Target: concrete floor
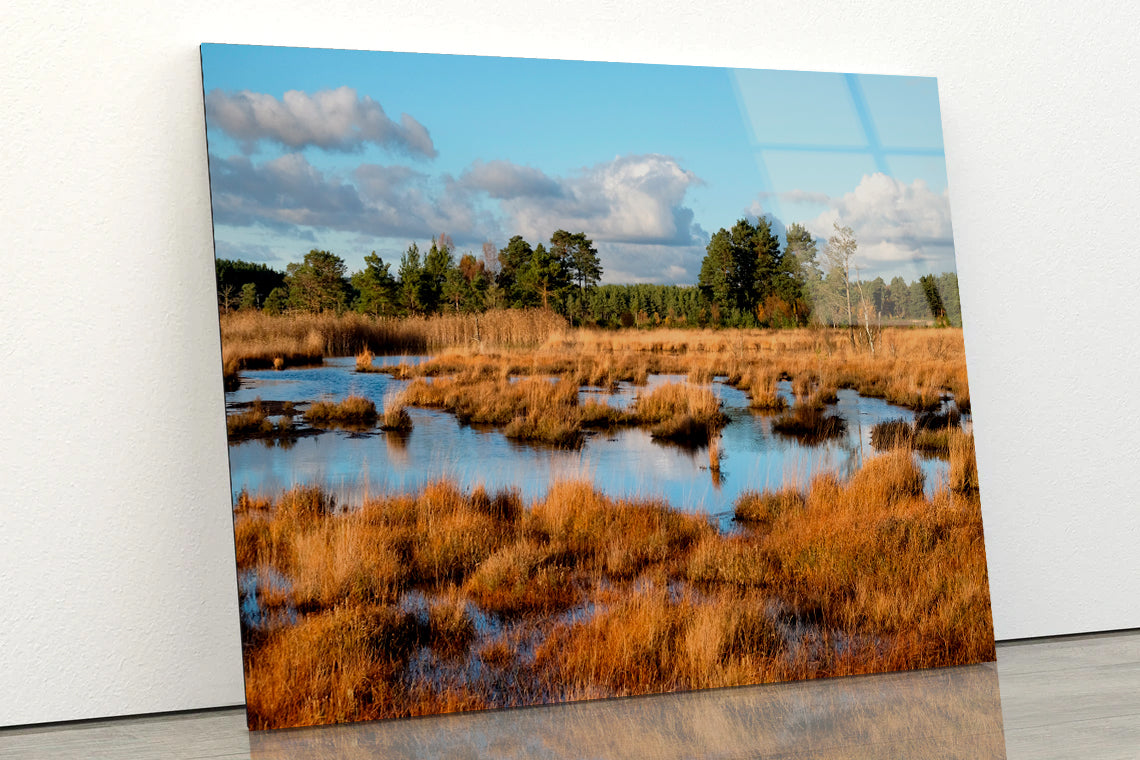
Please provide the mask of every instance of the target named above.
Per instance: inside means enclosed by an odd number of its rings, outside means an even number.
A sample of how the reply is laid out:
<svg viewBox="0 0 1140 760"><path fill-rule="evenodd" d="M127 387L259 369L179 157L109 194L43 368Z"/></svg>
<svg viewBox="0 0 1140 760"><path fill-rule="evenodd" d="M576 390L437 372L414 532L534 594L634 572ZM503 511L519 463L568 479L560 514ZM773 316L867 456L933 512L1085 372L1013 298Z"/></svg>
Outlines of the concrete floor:
<svg viewBox="0 0 1140 760"><path fill-rule="evenodd" d="M999 644L998 664L784 684L340 726L248 733L241 708L5 729L0 730L0 758L120 758L133 760L370 758L753 758L830 760L876 758L1049 760L1053 758L1096 760L1140 758L1140 631Z"/></svg>

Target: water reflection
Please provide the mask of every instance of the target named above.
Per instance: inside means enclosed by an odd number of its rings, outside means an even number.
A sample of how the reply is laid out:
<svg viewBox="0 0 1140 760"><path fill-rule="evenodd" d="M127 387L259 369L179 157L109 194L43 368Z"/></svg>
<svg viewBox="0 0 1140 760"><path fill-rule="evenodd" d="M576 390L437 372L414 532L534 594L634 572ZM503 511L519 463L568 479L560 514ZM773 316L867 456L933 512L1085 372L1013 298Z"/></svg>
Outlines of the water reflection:
<svg viewBox="0 0 1140 760"><path fill-rule="evenodd" d="M530 708L250 733L251 757L293 760L334 757L352 760L359 758L704 758L772 757L823 760L905 757L1003 760L1006 756L996 666L985 664L962 667L574 703Z"/></svg>
<svg viewBox="0 0 1140 760"><path fill-rule="evenodd" d="M731 420L718 438L718 469L711 467L708 447L684 448L653 440L645 429L629 428L590 433L579 450L556 449L508 440L497 429L460 425L453 415L437 410L409 408L415 429L402 435L332 431L295 440L289 448L270 448L255 440L230 446L231 478L235 494L246 488L253 493L272 494L300 483L321 483L350 501L362 492L412 491L445 476L466 489L480 483L489 488L519 487L527 501L542 497L553 479L587 478L609 495L662 497L679 509L718 515L726 521L737 497L745 490L775 488L794 481L804 486L818 472L832 470L844 475L854 471L871 452L871 426L894 418L913 422L913 411L842 389L832 410L848 422L845 436L812 446L773 432L771 416L751 412L746 393L716 381L713 386ZM352 357L327 360L325 367L247 373L241 389L226 395L229 404L261 399L300 402L359 393L382 405L385 395L407 384L384 374L356 374ZM642 389L622 382L613 393L585 387L580 395L626 408ZM946 480L948 466L944 459L918 457L929 495ZM661 375L650 377L650 387L684 377ZM783 382L778 391L790 401L790 384ZM391 363L416 360L421 357L385 357Z"/></svg>

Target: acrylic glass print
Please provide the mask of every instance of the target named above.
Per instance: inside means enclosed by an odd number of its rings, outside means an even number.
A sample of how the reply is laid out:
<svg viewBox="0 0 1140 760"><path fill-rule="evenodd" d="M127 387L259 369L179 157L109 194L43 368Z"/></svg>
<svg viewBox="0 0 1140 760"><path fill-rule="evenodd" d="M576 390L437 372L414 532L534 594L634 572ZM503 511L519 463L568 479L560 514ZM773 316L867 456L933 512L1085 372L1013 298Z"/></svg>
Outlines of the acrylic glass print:
<svg viewBox="0 0 1140 760"><path fill-rule="evenodd" d="M202 59L248 717L251 728L286 727L984 662L995 656L936 82L921 78L215 45L205 45Z"/></svg>

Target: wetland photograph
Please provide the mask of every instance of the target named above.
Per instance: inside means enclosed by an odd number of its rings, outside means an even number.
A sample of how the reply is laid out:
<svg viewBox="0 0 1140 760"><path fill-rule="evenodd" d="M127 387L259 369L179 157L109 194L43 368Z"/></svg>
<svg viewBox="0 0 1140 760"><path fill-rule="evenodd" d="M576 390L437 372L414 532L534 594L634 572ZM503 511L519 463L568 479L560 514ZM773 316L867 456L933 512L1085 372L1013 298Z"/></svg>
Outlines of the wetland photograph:
<svg viewBox="0 0 1140 760"><path fill-rule="evenodd" d="M221 348L248 721L252 729L270 729L979 663L995 659L970 401L936 81L926 78L204 44L202 57Z"/></svg>

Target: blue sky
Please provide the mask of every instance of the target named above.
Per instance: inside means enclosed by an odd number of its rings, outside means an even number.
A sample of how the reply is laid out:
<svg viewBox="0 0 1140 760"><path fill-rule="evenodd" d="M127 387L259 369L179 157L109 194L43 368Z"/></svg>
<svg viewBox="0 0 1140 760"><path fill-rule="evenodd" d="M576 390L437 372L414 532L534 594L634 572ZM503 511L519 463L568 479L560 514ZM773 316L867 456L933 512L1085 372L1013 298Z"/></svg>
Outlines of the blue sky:
<svg viewBox="0 0 1140 760"><path fill-rule="evenodd" d="M598 246L607 282L695 282L709 234L745 216L769 215L779 228L797 221L825 240L836 220L855 229L863 275L907 278L954 269L936 80L920 78L204 44L202 54L217 254L282 267L315 247L334 251L356 270L372 249L394 265L411 241L423 245L442 232L452 236L459 250L479 253L485 240L501 248L513 233L542 243L558 228L586 232Z"/></svg>

